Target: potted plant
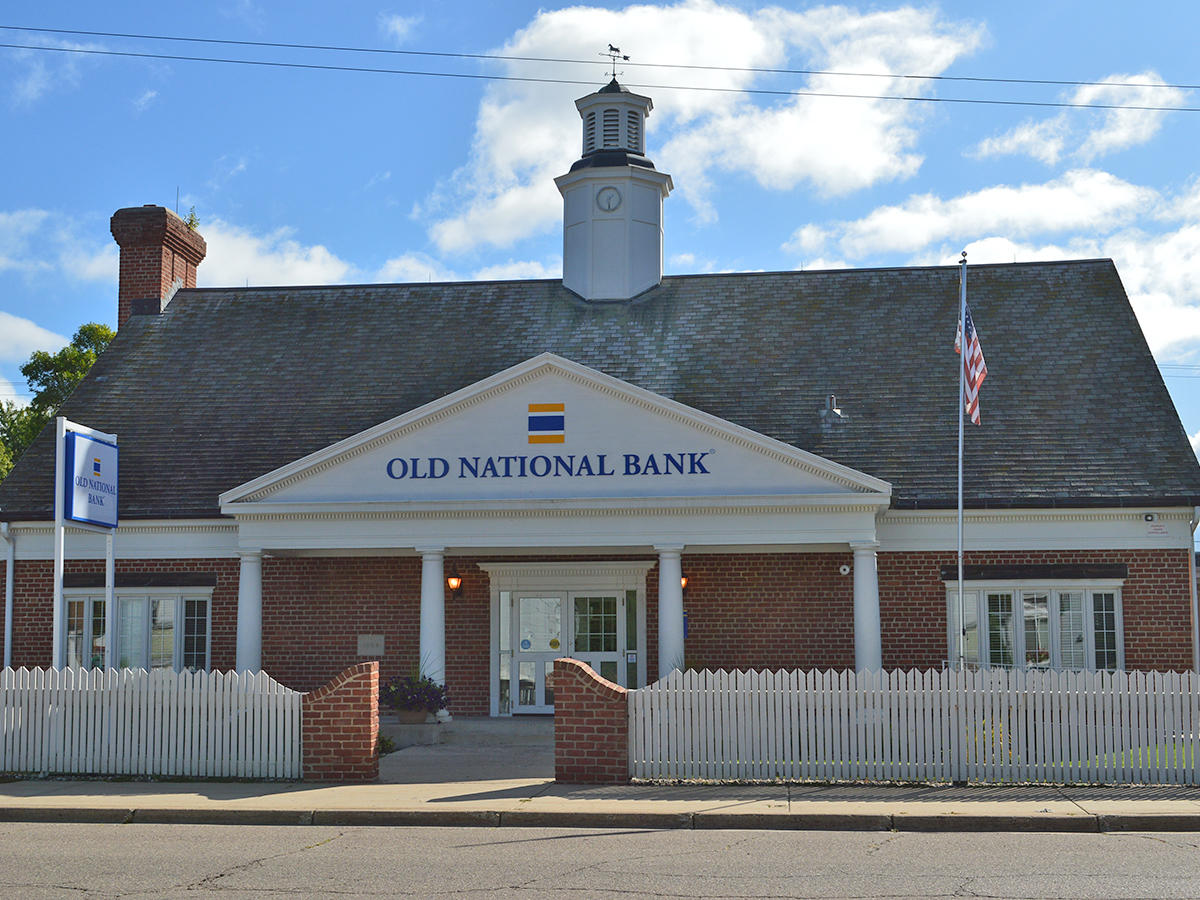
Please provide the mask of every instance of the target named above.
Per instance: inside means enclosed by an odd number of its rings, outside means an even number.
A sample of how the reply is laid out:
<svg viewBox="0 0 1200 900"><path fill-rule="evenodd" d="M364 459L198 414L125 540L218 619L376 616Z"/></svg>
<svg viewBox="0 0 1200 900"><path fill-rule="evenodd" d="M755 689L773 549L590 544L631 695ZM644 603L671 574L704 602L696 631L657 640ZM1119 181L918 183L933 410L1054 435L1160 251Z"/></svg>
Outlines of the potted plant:
<svg viewBox="0 0 1200 900"><path fill-rule="evenodd" d="M380 689L380 706L395 711L399 722L404 723L419 723L427 721L430 715L447 707L448 694L445 686L438 684L427 676L395 676L386 682Z"/></svg>

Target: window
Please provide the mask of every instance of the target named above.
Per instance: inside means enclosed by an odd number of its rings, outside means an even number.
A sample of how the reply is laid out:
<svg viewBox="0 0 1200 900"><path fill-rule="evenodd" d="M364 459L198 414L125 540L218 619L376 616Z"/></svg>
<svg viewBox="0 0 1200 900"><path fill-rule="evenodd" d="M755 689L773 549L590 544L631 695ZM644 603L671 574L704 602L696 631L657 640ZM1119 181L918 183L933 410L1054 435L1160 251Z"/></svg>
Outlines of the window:
<svg viewBox="0 0 1200 900"><path fill-rule="evenodd" d="M993 667L1116 670L1124 666L1119 584L1109 583L1049 585L1013 582L986 584L968 582L964 587L965 638L964 653L966 664ZM948 659L957 661L959 651L957 583L947 583Z"/></svg>
<svg viewBox="0 0 1200 900"><path fill-rule="evenodd" d="M113 662L116 667L152 669L159 668L199 671L208 669L210 662L209 646L211 590L190 588L185 590L159 589L139 591L119 590L114 595L117 603L116 656ZM105 593L71 591L66 594L67 621L65 662L72 667L102 668L105 664L105 651L109 637L106 633Z"/></svg>

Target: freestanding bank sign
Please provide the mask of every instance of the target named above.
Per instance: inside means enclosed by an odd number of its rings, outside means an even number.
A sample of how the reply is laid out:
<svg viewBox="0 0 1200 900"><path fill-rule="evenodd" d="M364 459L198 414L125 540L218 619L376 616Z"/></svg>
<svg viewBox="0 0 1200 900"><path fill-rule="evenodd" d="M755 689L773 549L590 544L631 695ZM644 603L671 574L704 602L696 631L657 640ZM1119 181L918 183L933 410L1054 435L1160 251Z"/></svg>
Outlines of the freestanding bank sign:
<svg viewBox="0 0 1200 900"><path fill-rule="evenodd" d="M67 528L103 533L106 537L105 628L106 667L113 667L116 642L117 612L114 601L114 561L113 536L118 524L118 451L116 435L98 431L58 417L56 423L55 538L53 638L53 667L62 668L66 654L65 609L63 586L65 547L65 532Z"/></svg>

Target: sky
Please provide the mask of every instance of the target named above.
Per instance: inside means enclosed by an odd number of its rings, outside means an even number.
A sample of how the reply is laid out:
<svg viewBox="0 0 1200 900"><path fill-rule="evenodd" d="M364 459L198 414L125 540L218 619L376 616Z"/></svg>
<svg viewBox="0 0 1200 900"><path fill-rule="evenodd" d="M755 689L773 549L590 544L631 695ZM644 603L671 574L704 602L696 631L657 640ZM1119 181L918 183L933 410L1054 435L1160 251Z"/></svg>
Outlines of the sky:
<svg viewBox="0 0 1200 900"><path fill-rule="evenodd" d="M612 43L631 59L617 63L618 78L655 102L647 126L647 154L676 184L664 210L666 273L953 264L964 249L971 263L1110 257L1116 265L1194 448L1200 446L1200 135L1200 73L1194 63L1200 3L1168 3L1155 15L1125 2L820 5L687 0L677 3L561 6L446 0L392 4L216 0L201 5L113 0L104 4L48 1L1 14L0 59L0 398L28 401L19 367L35 349L56 350L86 321L115 323L117 252L107 224L115 209L152 203L196 214L209 251L197 274L202 287L561 277L561 199L552 181L580 154L580 123L572 101L604 85L611 72L601 51ZM325 50L58 33L33 28L353 48ZM301 64L309 68L166 59L166 55ZM986 311L974 311L986 354ZM64 53L63 48L159 56ZM1078 104L1153 107L1157 109L1080 108ZM1051 335L1030 353L1053 353Z"/></svg>

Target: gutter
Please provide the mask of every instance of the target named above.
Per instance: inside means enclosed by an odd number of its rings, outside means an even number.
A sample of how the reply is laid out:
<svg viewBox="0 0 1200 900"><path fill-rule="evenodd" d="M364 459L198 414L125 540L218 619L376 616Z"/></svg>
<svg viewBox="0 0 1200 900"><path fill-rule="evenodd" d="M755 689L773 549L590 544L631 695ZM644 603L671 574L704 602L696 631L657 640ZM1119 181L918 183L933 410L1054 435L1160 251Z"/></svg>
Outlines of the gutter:
<svg viewBox="0 0 1200 900"><path fill-rule="evenodd" d="M13 628L13 610L14 588L13 582L15 555L15 536L11 531L10 522L1 522L0 527L0 537L6 545L5 587L4 628L4 645L3 668L11 668L12 658Z"/></svg>

